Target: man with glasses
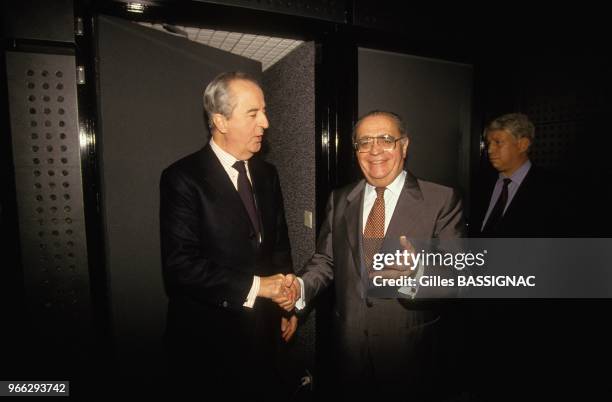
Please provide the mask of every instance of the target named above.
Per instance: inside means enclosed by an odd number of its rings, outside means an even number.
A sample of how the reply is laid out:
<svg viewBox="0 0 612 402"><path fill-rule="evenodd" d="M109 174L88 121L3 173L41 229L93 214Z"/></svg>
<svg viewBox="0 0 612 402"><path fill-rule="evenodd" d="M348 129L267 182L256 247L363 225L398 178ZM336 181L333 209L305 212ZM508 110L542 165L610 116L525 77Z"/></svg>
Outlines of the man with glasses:
<svg viewBox="0 0 612 402"><path fill-rule="evenodd" d="M384 111L372 111L359 119L355 125L353 137L357 160L366 179L334 191L328 200L327 215L319 235L315 254L305 267L300 278L294 282L294 287L300 287L301 298L297 304L298 309L314 302L315 297L334 281L335 301L333 318L334 350L337 354L333 361L338 364L335 385L355 393L398 394L412 397L433 391L426 384L441 379L435 375L435 338L440 318L438 314L422 308L417 309L414 301L403 299L368 299L365 288L372 264L372 253L380 250L381 243L388 240L406 244L402 237L421 239L461 237L463 231L462 206L459 198L453 189L418 179L403 168L410 142L401 118L395 113Z"/></svg>

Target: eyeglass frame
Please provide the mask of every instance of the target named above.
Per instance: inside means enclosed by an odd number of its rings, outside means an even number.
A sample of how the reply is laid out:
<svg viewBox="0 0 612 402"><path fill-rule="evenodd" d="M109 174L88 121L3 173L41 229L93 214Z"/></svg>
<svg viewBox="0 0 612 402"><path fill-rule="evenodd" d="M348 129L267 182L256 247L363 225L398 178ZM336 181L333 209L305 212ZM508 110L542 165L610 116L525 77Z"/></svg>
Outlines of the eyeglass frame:
<svg viewBox="0 0 612 402"><path fill-rule="evenodd" d="M379 136L373 137L369 136L365 136L360 139L353 142L354 149L359 153L365 153L370 152L373 145L378 143L378 140L393 138L394 140L392 147L389 149L383 148L382 147L383 151L389 152L394 150L397 142L403 139L408 138L407 136L401 136L396 138L389 134L384 134ZM359 151L359 140L363 139L367 139L371 140L369 149L364 151Z"/></svg>

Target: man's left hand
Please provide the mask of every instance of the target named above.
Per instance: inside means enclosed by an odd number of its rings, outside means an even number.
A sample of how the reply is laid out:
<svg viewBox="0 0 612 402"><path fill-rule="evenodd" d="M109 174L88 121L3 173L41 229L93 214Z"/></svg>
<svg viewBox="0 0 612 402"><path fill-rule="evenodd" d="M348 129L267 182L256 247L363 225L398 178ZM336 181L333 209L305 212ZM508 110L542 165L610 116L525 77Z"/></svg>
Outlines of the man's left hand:
<svg viewBox="0 0 612 402"><path fill-rule="evenodd" d="M381 270L376 271L372 269L369 273L369 278L371 279L375 276L379 276L385 279L398 279L402 277L414 277L417 271L417 267L413 258L416 252L412 243L408 240L406 236L400 236L399 241L400 245L407 251L409 256L407 265L399 265L395 264L391 265L387 265Z"/></svg>
<svg viewBox="0 0 612 402"><path fill-rule="evenodd" d="M281 317L281 327L282 337L285 342L289 342L295 332L297 328L298 320L296 315L292 315L292 316L288 318L284 317Z"/></svg>

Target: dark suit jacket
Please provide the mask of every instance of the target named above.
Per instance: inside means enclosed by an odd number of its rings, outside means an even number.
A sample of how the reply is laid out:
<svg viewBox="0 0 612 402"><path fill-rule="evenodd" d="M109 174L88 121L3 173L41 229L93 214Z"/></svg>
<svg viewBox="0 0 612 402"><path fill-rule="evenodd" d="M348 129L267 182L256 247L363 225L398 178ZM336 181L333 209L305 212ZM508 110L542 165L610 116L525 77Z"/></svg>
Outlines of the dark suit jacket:
<svg viewBox="0 0 612 402"><path fill-rule="evenodd" d="M471 214L470 235L474 237L535 237L556 236L571 231L573 224L572 212L566 205L567 195L562 196L560 191L561 187L554 176L532 165L503 216L499 225L488 233L482 233L481 229L484 218L486 214L498 175L483 180L477 187L477 192L474 196L474 207Z"/></svg>
<svg viewBox="0 0 612 402"><path fill-rule="evenodd" d="M337 361L340 365L337 373L344 384L358 390L372 381L372 371L380 382L387 384L404 384L403 390L408 383L422 385L421 380L427 380L430 373L426 368L432 361L434 347L432 333L438 325L440 318L436 312L418 308L416 304L405 300L391 299L375 299L366 303L361 276L362 254L360 238L362 234L362 217L365 180L332 192L327 206L327 214L318 238L316 252L305 268L301 276L305 284L306 302L311 303L316 296L333 281L335 292L334 321L333 328ZM451 188L420 180L408 173L386 234L385 240L403 235L419 239L460 237L464 231L460 198Z"/></svg>
<svg viewBox="0 0 612 402"><path fill-rule="evenodd" d="M193 365L219 376L243 374L249 360L273 352L280 333L280 308L267 300L258 299L253 309L243 307L255 275L264 276L292 271L289 243L279 179L275 167L255 157L248 162L262 230L260 243L239 195L212 149L207 145L203 149L176 162L162 172L160 187L160 220L163 275L169 303L165 341L173 360L183 370L191 370Z"/></svg>
<svg viewBox="0 0 612 402"><path fill-rule="evenodd" d="M558 304L540 300L518 299L507 300L495 299L486 302L480 301L469 305L471 318L468 327L470 332L467 336L469 349L473 351L470 356L470 362L475 367L492 367L491 379L505 378L513 372L527 372L536 377L538 372L555 370L552 366L543 367L553 361L543 357L547 348L560 338L559 333L567 333L567 308L560 309ZM499 174L493 174L480 182L473 197L474 205L470 221L470 236L487 238L524 237L554 237L572 233L574 222L572 217L574 208L566 201L571 198L569 193L577 188L567 185L561 186L556 177L532 164L532 165L503 216L499 226L487 233L481 233L481 227ZM508 254L513 254L517 250L508 249ZM530 361L529 365L525 367L525 361Z"/></svg>

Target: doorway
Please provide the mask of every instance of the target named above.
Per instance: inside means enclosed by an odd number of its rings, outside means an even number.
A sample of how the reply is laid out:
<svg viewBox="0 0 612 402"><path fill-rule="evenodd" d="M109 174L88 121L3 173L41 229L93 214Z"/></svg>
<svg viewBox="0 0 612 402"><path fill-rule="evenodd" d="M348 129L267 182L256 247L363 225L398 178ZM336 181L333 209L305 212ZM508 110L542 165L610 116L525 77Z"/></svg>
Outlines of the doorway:
<svg viewBox="0 0 612 402"><path fill-rule="evenodd" d="M314 249L315 233L313 227L304 225L304 214L315 212L315 124L314 81L315 43L186 27L148 26L108 16L98 16L97 49L99 85L100 157L102 196L101 204L105 239L106 268L109 277L111 321L117 361L122 375L150 376L163 372L161 340L164 328L167 301L163 289L159 240L159 180L162 170L175 161L203 147L209 141L202 103L203 88L218 74L224 71L241 70L258 78L264 90L270 123L262 156L276 166L280 176L295 268L301 267ZM295 369L288 374L299 379L304 367L312 366L314 324L310 318L301 328L298 338L287 347L288 366Z"/></svg>

